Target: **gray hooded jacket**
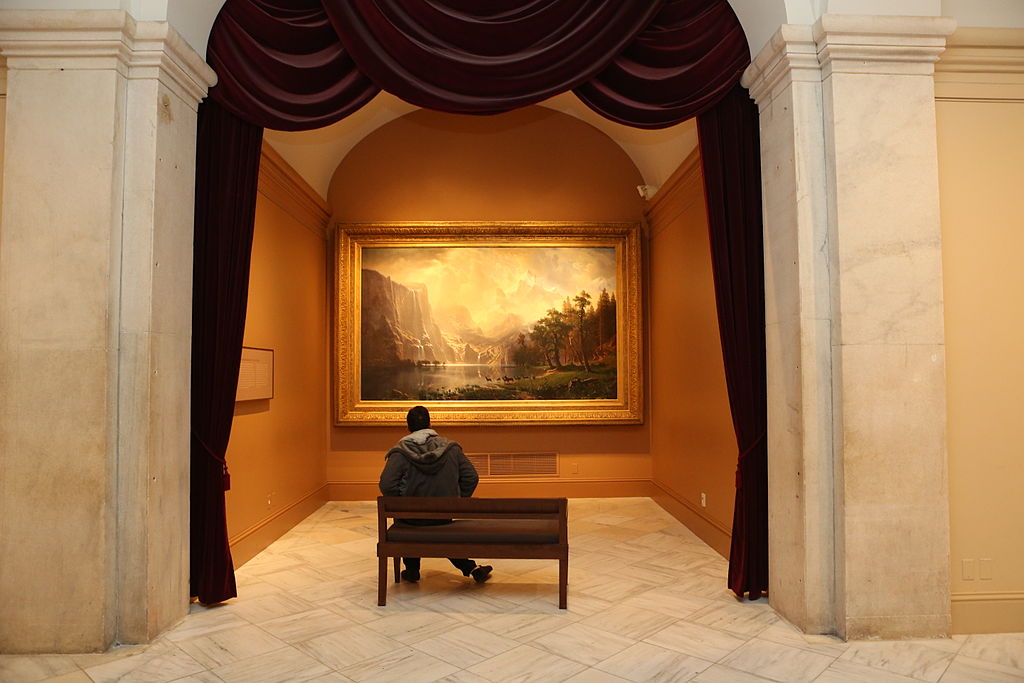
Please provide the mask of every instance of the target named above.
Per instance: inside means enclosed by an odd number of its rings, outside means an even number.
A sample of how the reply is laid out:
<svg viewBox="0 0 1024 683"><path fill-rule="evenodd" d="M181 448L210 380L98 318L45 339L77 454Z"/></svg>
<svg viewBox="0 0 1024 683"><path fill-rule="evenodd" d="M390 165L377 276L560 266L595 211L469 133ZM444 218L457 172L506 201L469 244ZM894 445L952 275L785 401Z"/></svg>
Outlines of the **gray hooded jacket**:
<svg viewBox="0 0 1024 683"><path fill-rule="evenodd" d="M383 495L394 496L469 497L474 492L479 479L475 468L465 455L460 444L440 436L433 429L422 429L405 436L387 453L385 466L380 478L379 487Z"/></svg>

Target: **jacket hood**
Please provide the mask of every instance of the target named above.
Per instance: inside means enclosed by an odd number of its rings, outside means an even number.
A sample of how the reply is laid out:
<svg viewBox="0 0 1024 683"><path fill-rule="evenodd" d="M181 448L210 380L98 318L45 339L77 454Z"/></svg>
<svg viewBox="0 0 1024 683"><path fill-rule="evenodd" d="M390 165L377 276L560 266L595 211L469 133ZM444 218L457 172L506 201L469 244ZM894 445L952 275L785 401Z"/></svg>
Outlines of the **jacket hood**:
<svg viewBox="0 0 1024 683"><path fill-rule="evenodd" d="M401 439L396 446L389 451L388 458L397 452L406 458L418 469L427 473L437 472L443 465L448 449L452 443L449 439L439 436L433 429L423 429L412 433Z"/></svg>

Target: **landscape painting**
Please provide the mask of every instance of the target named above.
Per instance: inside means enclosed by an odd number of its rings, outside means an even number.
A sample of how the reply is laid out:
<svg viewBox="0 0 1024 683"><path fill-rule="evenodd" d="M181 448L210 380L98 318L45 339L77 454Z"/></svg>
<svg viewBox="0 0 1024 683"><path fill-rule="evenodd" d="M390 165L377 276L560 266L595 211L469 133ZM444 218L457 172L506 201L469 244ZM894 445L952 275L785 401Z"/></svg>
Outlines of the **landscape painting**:
<svg viewBox="0 0 1024 683"><path fill-rule="evenodd" d="M638 420L638 275L638 235L636 226L608 225L497 224L491 225L418 224L402 226L340 226L338 246L338 422L385 423L403 420L407 407L422 403L441 422L585 422L599 420L630 422Z"/></svg>

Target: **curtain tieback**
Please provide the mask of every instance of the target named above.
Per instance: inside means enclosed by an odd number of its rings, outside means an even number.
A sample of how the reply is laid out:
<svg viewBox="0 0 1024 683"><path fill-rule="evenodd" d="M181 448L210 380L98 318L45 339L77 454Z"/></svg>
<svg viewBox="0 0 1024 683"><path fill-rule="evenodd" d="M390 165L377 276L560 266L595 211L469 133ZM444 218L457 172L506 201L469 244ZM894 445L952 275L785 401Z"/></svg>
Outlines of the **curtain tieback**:
<svg viewBox="0 0 1024 683"><path fill-rule="evenodd" d="M212 459L218 462L222 465L223 488L224 492L230 490L230 475L227 463L225 458L217 453L212 449L192 430L191 436Z"/></svg>
<svg viewBox="0 0 1024 683"><path fill-rule="evenodd" d="M765 438L767 432L762 432L753 443L741 452L738 456L736 474L736 481L735 485L737 490L742 489L742 484L741 469L744 458L761 445Z"/></svg>

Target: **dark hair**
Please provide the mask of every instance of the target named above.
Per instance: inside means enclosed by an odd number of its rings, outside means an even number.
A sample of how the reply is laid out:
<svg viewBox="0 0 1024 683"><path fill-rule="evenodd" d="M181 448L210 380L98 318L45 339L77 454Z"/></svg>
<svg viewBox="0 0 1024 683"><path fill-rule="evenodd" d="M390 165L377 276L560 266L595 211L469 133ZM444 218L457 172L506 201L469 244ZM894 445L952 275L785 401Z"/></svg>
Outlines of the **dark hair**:
<svg viewBox="0 0 1024 683"><path fill-rule="evenodd" d="M422 406L415 406L408 411L406 420L409 431L413 432L430 427L430 416L428 410Z"/></svg>

